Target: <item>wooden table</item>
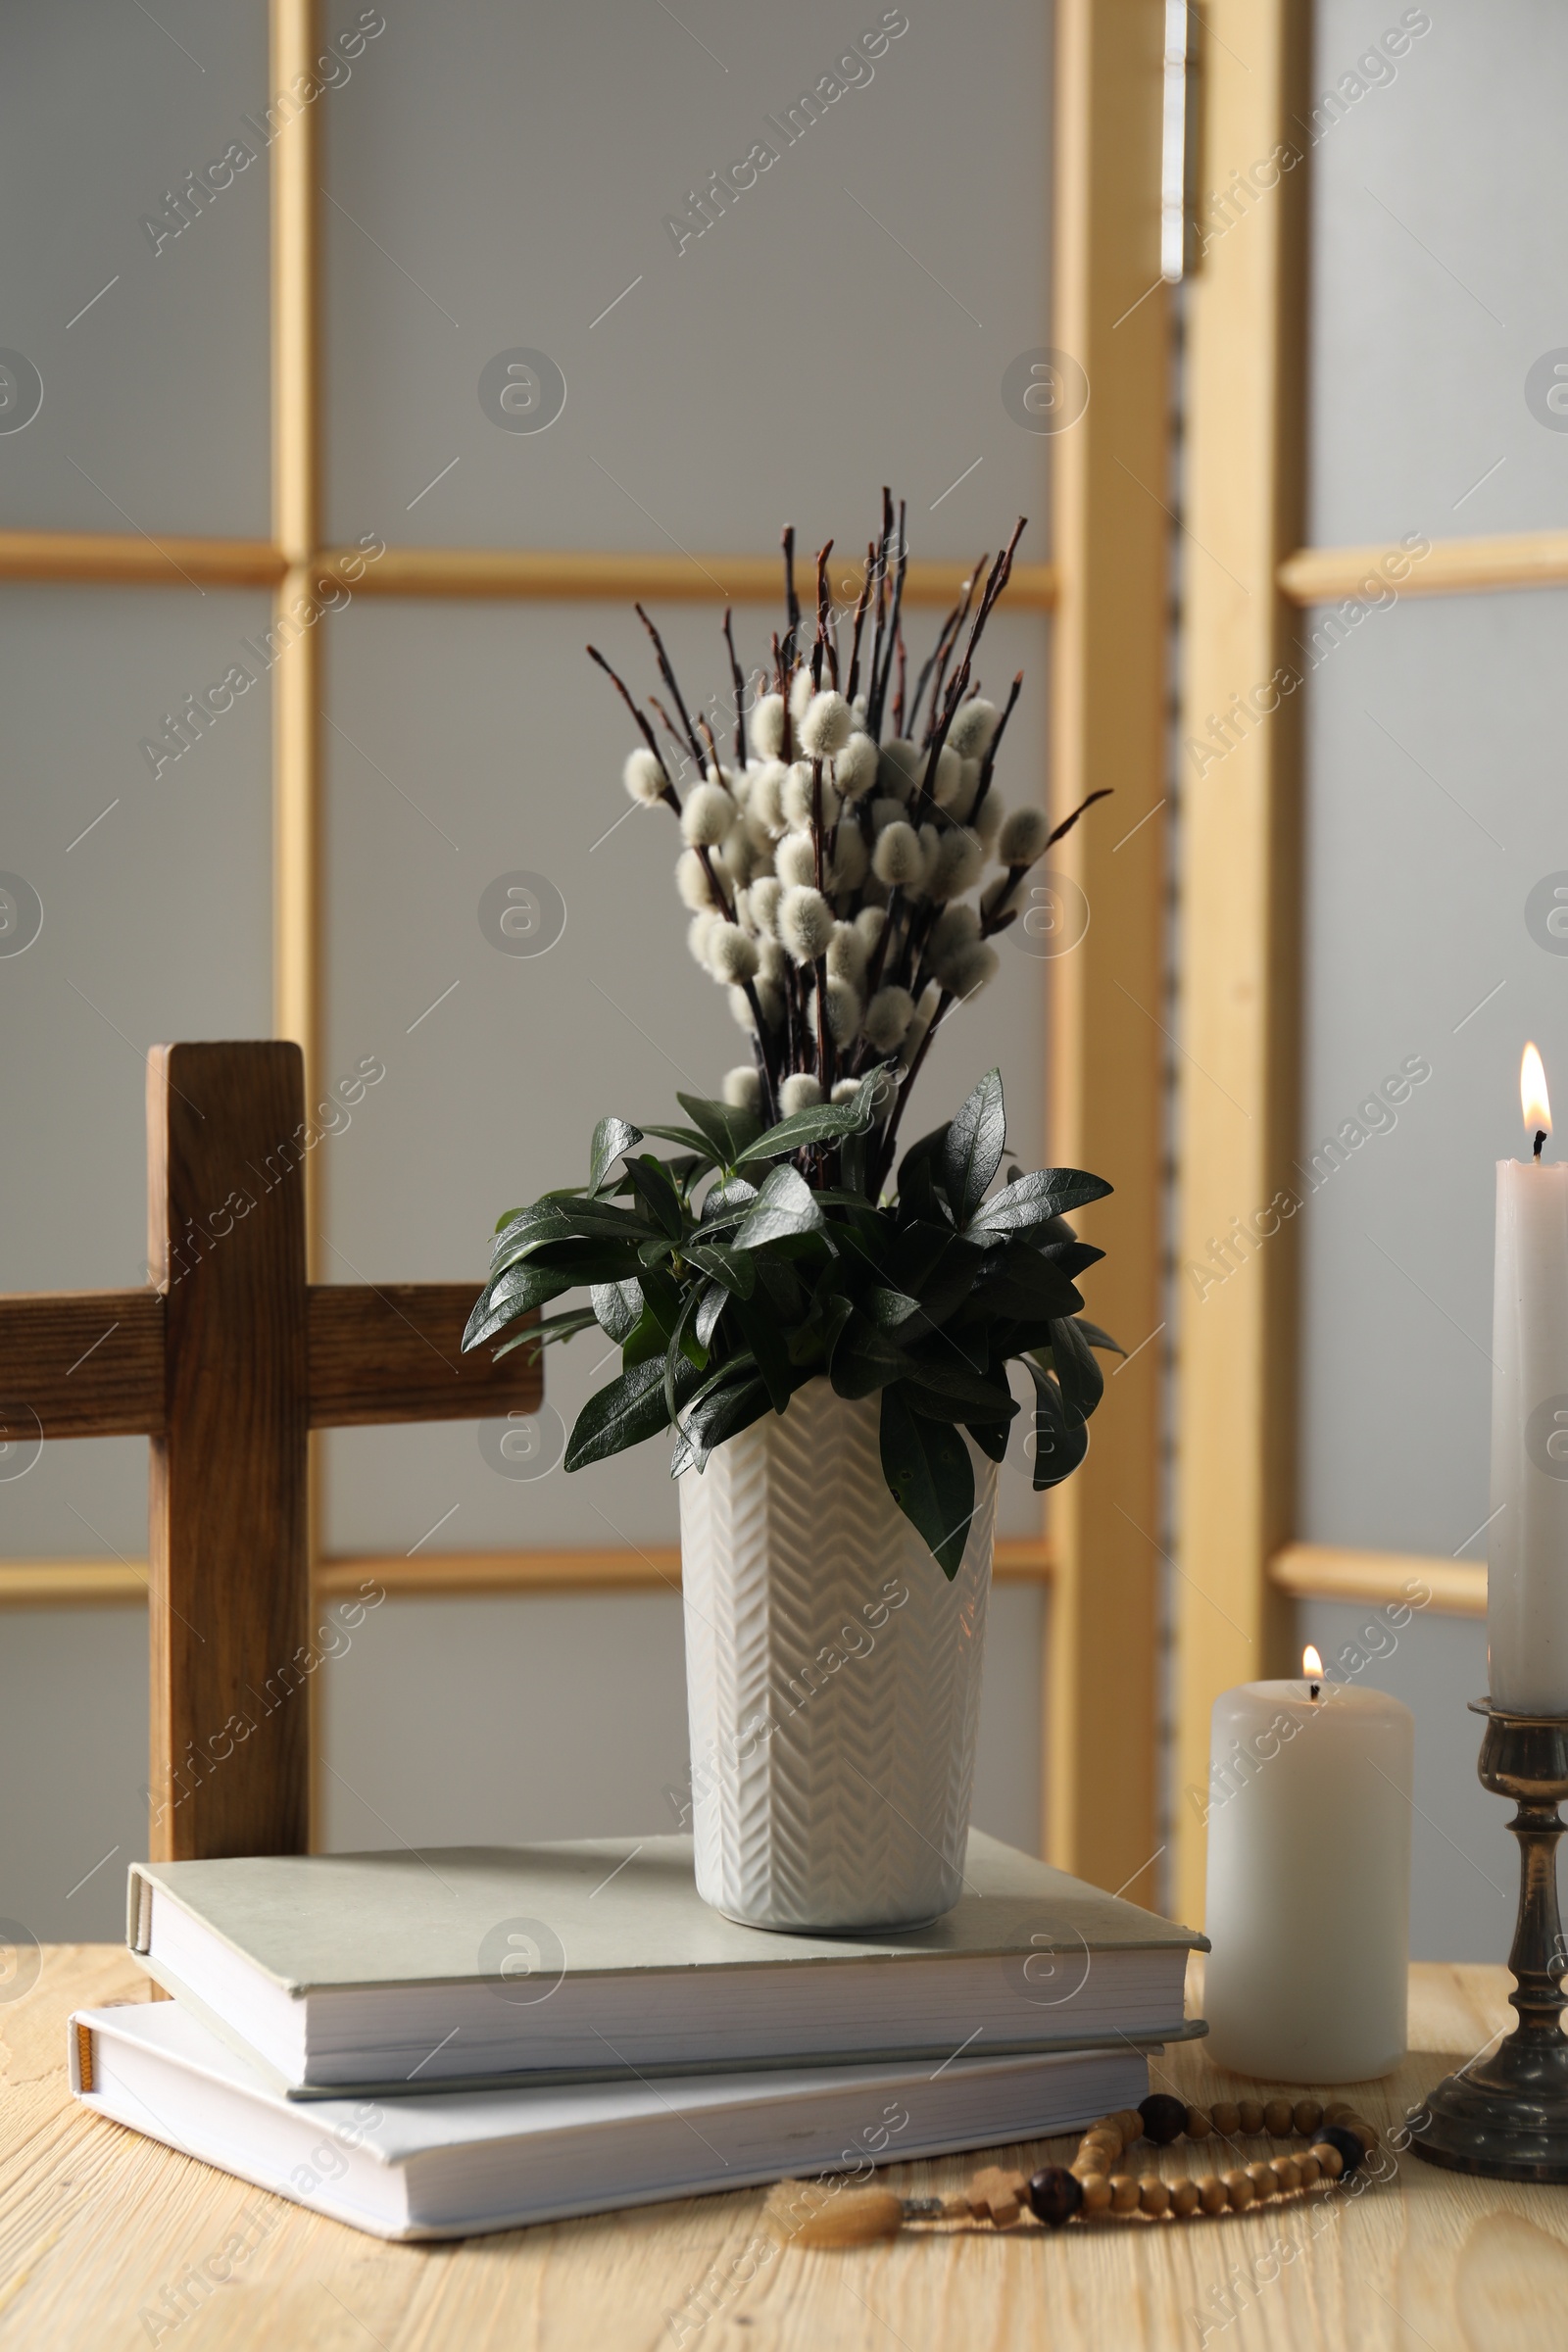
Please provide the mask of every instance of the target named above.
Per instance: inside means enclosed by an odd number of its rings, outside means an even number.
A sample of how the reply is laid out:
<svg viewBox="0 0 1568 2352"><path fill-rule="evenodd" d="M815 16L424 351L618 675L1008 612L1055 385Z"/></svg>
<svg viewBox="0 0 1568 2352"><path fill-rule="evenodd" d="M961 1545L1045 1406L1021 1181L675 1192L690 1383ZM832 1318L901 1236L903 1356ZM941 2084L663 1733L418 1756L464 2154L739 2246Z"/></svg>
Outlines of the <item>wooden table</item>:
<svg viewBox="0 0 1568 2352"><path fill-rule="evenodd" d="M904 2352L1152 2347L1299 2348L1299 2352L1561 2352L1568 2343L1568 2190L1458 2179L1404 2155L1394 2177L1364 2193L1203 2223L1068 2231L915 2235L847 2254L773 2249L761 2236L762 2191L737 2192L447 2245L390 2246L300 2210L88 2114L70 2100L63 2023L71 2008L147 1994L145 1979L120 1948L51 1946L33 1990L0 2011L0 2346L115 2352L154 2342L191 2352L266 2346L273 2352L626 2352L680 2343L709 2352ZM1442 2074L1482 2046L1507 2018L1502 1968L1418 1966L1412 1973L1412 2054L1398 2078L1357 2095L1370 2121L1392 2124ZM1173 2053L1163 2082L1193 2100L1244 2094L1192 2044ZM177 2303L179 2282L238 2230L250 2248L227 2283ZM957 2183L978 2158L896 2168L883 2178L918 2194ZM1000 2152L1004 2164L1062 2154L1071 2141Z"/></svg>

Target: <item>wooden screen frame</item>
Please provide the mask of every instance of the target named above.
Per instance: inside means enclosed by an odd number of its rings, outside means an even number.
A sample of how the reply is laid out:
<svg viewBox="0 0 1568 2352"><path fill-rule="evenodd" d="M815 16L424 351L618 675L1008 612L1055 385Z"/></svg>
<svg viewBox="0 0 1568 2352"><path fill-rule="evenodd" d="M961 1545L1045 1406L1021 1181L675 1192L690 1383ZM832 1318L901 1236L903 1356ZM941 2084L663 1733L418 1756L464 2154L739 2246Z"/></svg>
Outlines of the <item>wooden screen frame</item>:
<svg viewBox="0 0 1568 2352"><path fill-rule="evenodd" d="M1055 967L1048 1016L1054 1156L1112 1172L1118 1191L1085 1222L1111 1250L1094 1288L1096 1311L1141 1351L1101 1411L1089 1459L1037 1536L998 1544L997 1578L1054 1587L1043 1658L1047 1844L1057 1862L1152 1900L1157 1826L1159 1509L1164 857L1162 808L1167 670L1168 291L1159 281L1159 150L1164 0L1057 0L1054 97L1056 139L1054 341L1087 368L1093 391L1088 415L1052 444L1056 560L1016 566L1007 596L1014 609L1058 613L1052 648L1052 798L1060 812L1103 781L1118 788L1117 823L1079 829L1059 859L1093 906L1090 937ZM318 110L304 107L273 141L270 150L272 520L269 539L0 531L0 579L135 586L270 587L279 613L352 553L321 545ZM322 980L320 631L303 631L273 667L274 1030L303 1047L309 1090L320 1073ZM715 577L735 602L774 601L777 557L393 547L358 580L359 593L409 598L711 600ZM375 1575L395 1594L678 1589L678 1554L667 1547L321 1559L312 1544L318 1589L327 1594ZM48 1560L0 1564L0 1607L126 1606L145 1597L145 1570L134 1561ZM271 87L288 88L315 56L315 0L270 0ZM906 602L951 605L964 566L912 563Z"/></svg>
<svg viewBox="0 0 1568 2352"><path fill-rule="evenodd" d="M1202 259L1188 295L1188 526L1190 542L1181 740L1204 739L1228 712L1233 745L1201 782L1185 767L1178 1169L1178 1683L1173 1830L1176 1907L1185 1919L1201 1920L1206 1839L1186 1790L1207 1788L1210 1707L1220 1691L1240 1681L1296 1671L1290 1601L1304 1596L1381 1604L1424 1583L1436 1613L1484 1616L1487 1569L1476 1563L1295 1541L1298 1345L1294 1226L1285 1224L1250 1261L1247 1281L1219 1285L1200 1302L1181 1271L1274 1199L1299 1147L1300 936L1300 694L1260 722L1235 710L1286 659L1298 610L1356 598L1379 572L1404 597L1552 587L1568 582L1568 532L1546 531L1434 541L1417 566L1396 547L1303 548L1307 164L1236 213ZM1309 112L1312 16L1309 0L1211 0L1202 18L1202 188L1214 192L1296 137Z"/></svg>

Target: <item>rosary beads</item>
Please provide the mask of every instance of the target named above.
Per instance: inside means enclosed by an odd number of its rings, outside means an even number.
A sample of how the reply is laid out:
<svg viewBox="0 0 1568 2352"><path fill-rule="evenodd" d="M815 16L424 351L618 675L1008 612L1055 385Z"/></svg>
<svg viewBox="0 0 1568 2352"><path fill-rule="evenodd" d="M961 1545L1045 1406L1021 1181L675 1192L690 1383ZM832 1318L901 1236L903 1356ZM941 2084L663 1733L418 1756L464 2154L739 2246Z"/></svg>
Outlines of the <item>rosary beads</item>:
<svg viewBox="0 0 1568 2352"><path fill-rule="evenodd" d="M779 2233L805 2246L850 2245L895 2235L907 2224L981 2221L1007 2230L1028 2214L1048 2228L1108 2220L1179 2220L1233 2211L1329 2186L1355 2172L1377 2143L1377 2132L1348 2105L1287 2100L1218 2102L1203 2110L1166 2094L1152 2094L1140 2105L1100 2119L1086 2131L1070 2167L1046 2166L1031 2177L990 2165L973 2176L966 2190L947 2197L902 2198L888 2189L782 2182L769 2195L767 2211ZM1135 2174L1123 2166L1128 2151L1142 2137L1159 2147L1185 2136L1197 2143L1264 2135L1277 2141L1307 2141L1306 2148L1218 2173L1167 2182L1152 2171Z"/></svg>

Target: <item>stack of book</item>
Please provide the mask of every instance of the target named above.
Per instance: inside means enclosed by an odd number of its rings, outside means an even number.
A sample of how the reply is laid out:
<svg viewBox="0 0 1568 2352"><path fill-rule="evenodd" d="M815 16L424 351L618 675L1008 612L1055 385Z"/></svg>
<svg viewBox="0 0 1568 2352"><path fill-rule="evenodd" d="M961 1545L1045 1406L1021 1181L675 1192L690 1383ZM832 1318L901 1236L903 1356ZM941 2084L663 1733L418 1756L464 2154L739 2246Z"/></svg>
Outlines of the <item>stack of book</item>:
<svg viewBox="0 0 1568 2352"><path fill-rule="evenodd" d="M842 2171L1062 2133L1147 2095L1149 2051L1204 2030L1182 2015L1186 1953L1202 1938L974 1832L960 1902L928 1930L859 1938L774 1934L731 1924L699 1899L689 1838L133 1865L127 1941L172 1999L80 2012L71 2020L72 2085L83 2103L121 2124L360 2229L396 2239L456 2236L808 2174Z"/></svg>

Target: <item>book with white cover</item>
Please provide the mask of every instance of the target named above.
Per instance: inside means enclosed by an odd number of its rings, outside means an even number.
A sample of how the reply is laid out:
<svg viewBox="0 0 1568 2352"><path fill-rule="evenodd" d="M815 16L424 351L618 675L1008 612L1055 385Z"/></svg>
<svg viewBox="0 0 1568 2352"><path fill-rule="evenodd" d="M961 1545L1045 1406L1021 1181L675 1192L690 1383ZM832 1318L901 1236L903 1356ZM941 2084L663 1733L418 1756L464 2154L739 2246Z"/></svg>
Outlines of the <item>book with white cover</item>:
<svg viewBox="0 0 1568 2352"><path fill-rule="evenodd" d="M385 2097L449 2084L485 2085L790 2066L947 2060L961 2043L975 2056L1175 2040L1205 2030L1184 2020L1185 1958L1203 1938L974 1832L959 1903L930 1927L909 1934L825 1936L760 1931L725 1920L697 1895L690 1838L134 1864L130 1873L127 1941L163 1986L300 2098L366 2088Z"/></svg>
<svg viewBox="0 0 1568 2352"><path fill-rule="evenodd" d="M1147 2059L1130 2048L990 2059L962 2057L940 2069L846 2067L546 2087L455 2091L382 2101L369 2094L304 2105L282 2097L257 2069L175 2003L152 2002L77 2012L68 2028L73 2089L83 2104L117 2123L279 2195L383 2238L455 2237L813 2174L848 2172L957 2150L1009 2144L1074 2131L1102 2113L1135 2104L1148 2093Z"/></svg>

